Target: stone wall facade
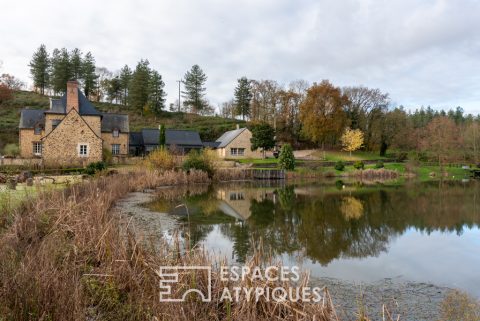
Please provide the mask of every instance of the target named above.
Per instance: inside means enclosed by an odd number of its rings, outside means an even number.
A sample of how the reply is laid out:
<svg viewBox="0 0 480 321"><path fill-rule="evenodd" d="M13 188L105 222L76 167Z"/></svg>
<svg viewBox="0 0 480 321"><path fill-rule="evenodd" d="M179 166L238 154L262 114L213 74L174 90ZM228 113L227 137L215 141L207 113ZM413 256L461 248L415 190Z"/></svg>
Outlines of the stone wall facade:
<svg viewBox="0 0 480 321"><path fill-rule="evenodd" d="M66 116L62 114L53 114L47 113L49 114L45 114L45 135L48 135L53 129L53 122L55 121L59 122L60 121Z"/></svg>
<svg viewBox="0 0 480 321"><path fill-rule="evenodd" d="M42 130L40 135L35 135L34 130L35 129L20 129L19 132L19 142L20 156L23 158L29 158L40 157L33 154L33 143L36 142L42 142L42 138L45 136L45 132L46 131Z"/></svg>
<svg viewBox="0 0 480 321"><path fill-rule="evenodd" d="M252 138L252 134L250 130L246 129L246 130L242 131L239 135L226 146L223 148L217 148L218 157L226 159L235 159L256 158L262 158L263 156L261 150L251 151L251 143L250 139ZM244 148L244 156L235 155L231 155L231 148Z"/></svg>
<svg viewBox="0 0 480 321"><path fill-rule="evenodd" d="M112 151L112 145L115 144L119 144L120 146L120 152L119 156L128 156L129 137L129 133L121 133L120 132L119 137L113 137L113 133L111 132L103 132L101 133L101 137L103 140L103 148Z"/></svg>
<svg viewBox="0 0 480 321"><path fill-rule="evenodd" d="M101 117L99 116L82 116L82 117L89 126L95 133L96 135L100 137L102 136L101 129Z"/></svg>
<svg viewBox="0 0 480 321"><path fill-rule="evenodd" d="M102 140L78 113L74 108L54 130L43 139L43 157L45 166L85 166L90 163L102 160ZM79 151L80 145L87 145L87 155L82 156Z"/></svg>

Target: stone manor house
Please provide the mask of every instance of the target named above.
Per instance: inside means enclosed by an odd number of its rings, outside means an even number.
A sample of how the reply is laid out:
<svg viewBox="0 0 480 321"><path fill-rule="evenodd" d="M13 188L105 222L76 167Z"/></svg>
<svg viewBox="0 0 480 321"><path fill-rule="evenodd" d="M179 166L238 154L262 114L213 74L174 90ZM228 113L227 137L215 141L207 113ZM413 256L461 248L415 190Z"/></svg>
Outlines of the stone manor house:
<svg viewBox="0 0 480 321"><path fill-rule="evenodd" d="M42 158L44 165L58 166L75 165L84 166L92 162L102 161L103 149L108 149L116 156L128 156L129 123L128 115L107 113L99 113L80 90L76 81L68 81L67 86L67 93L59 99L51 99L49 110L42 110L22 109L19 127L19 137L20 155L24 158Z"/></svg>

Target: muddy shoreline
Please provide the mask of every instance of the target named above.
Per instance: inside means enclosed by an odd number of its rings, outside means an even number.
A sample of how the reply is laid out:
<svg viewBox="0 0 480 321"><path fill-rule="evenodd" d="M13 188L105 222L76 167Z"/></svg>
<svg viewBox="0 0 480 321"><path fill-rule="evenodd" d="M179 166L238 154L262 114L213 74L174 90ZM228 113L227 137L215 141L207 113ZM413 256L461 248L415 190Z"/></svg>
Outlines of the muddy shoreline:
<svg viewBox="0 0 480 321"><path fill-rule="evenodd" d="M359 283L332 278L313 278L309 279L312 286L327 286L339 317L343 320L355 320L355 316L358 312L361 305L365 307L368 315L373 321L382 320L382 308L384 304L388 306L390 311L401 315L400 321L409 321L437 320L439 317L440 305L443 299L450 289L432 284L419 282L411 282L401 279L384 279L369 283ZM145 190L147 191L130 193L127 197L118 202L115 209L121 216L125 224L132 228L140 239L152 241L161 240L167 231L175 229L178 225L177 219L165 213L153 212L142 205L150 201L155 197L155 190Z"/></svg>

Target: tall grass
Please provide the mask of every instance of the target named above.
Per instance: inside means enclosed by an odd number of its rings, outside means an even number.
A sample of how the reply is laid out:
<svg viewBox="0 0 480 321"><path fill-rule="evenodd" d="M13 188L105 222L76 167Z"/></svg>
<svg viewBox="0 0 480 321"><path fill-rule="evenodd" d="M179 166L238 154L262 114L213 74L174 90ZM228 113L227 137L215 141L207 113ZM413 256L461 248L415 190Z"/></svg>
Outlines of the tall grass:
<svg viewBox="0 0 480 321"><path fill-rule="evenodd" d="M35 200L28 200L15 210L14 219L0 238L0 315L9 320L210 320L313 320L336 320L330 299L321 304L301 303L283 304L247 301L240 303L225 304L214 300L210 303L200 303L194 299L181 304L159 302L158 276L156 272L159 266L176 265L219 265L201 249L178 250L178 244L165 244L159 248L147 247L139 242L131 230L121 231L117 215L111 210L115 202L130 192L163 185L188 184L208 181L208 177L203 173L191 171L189 175L166 171L161 173L140 171L133 173L97 178L60 190L39 193ZM221 284L215 272L213 276L214 298L218 295ZM185 279L186 284L190 284L191 279ZM204 281L197 279L199 286Z"/></svg>

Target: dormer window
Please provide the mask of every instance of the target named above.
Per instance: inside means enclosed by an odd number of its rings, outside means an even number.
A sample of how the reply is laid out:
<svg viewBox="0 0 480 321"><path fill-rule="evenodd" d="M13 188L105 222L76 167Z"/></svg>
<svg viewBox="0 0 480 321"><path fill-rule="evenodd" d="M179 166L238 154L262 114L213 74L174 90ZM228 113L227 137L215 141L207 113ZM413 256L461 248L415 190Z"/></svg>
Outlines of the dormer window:
<svg viewBox="0 0 480 321"><path fill-rule="evenodd" d="M112 136L115 137L119 137L119 135L120 131L118 129L114 129L112 132Z"/></svg>
<svg viewBox="0 0 480 321"><path fill-rule="evenodd" d="M34 128L34 134L37 135L41 135L42 129L43 128L39 125L36 125Z"/></svg>
<svg viewBox="0 0 480 321"><path fill-rule="evenodd" d="M53 119L52 122L52 130L53 130L60 124L61 120L57 119Z"/></svg>

